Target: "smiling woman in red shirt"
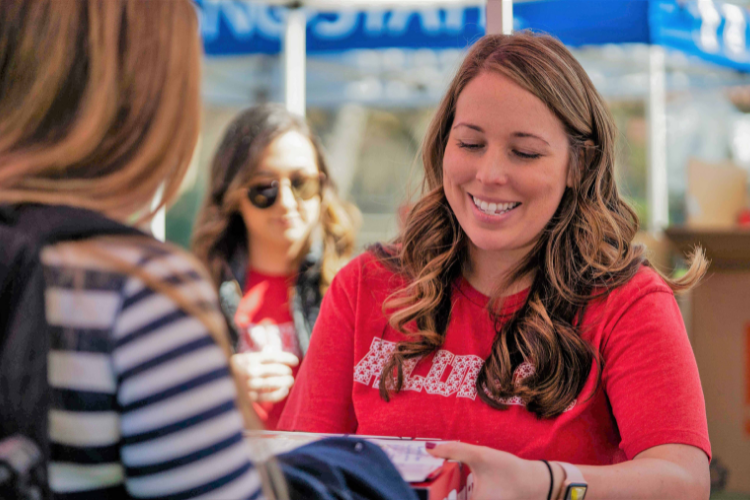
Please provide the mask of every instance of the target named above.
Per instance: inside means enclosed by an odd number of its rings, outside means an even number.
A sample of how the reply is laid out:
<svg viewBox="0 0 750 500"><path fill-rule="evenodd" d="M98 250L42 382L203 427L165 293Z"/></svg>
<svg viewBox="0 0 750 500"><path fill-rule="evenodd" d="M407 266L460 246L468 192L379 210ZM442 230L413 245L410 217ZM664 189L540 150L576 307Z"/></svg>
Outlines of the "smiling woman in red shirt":
<svg viewBox="0 0 750 500"><path fill-rule="evenodd" d="M614 168L616 128L605 104L584 71L564 46L551 37L523 34L486 36L473 45L437 112L424 142L425 192L408 215L401 235L392 245L374 247L339 272L324 301L307 358L280 423L280 429L416 437L463 441L435 446L431 453L468 462L475 476L474 499L627 498L708 498L710 449L702 391L695 361L673 293L696 285L708 265L701 252L693 256L688 274L676 281L663 276L649 266L642 247L632 242L639 224L634 211L618 196Z"/></svg>

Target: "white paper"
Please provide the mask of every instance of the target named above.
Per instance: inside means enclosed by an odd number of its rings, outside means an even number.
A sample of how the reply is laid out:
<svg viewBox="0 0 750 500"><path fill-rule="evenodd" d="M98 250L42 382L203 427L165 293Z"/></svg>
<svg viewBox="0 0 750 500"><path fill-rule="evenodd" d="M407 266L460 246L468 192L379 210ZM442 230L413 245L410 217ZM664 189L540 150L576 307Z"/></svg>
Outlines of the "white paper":
<svg viewBox="0 0 750 500"><path fill-rule="evenodd" d="M382 448L394 464L406 482L421 482L426 480L432 473L443 465L444 460L432 456L427 453L425 447L425 441L401 440L373 439L367 439Z"/></svg>
<svg viewBox="0 0 750 500"><path fill-rule="evenodd" d="M360 439L364 439L380 446L400 473L404 480L411 483L424 481L434 472L443 465L445 460L433 457L426 452L424 440L417 440L381 437L357 436L352 436ZM333 435L307 433L264 431L254 431L246 433L246 438L252 446L255 457L262 460L270 456L282 454L307 444Z"/></svg>

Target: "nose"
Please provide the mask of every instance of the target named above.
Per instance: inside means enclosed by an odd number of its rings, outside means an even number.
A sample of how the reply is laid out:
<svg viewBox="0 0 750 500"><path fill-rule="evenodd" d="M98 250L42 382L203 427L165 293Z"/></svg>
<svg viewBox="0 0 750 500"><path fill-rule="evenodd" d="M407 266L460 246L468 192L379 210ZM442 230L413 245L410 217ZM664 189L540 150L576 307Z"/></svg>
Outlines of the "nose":
<svg viewBox="0 0 750 500"><path fill-rule="evenodd" d="M291 188L291 183L287 180L280 183L280 189L279 193L280 203L284 208L290 211L297 209L297 204L298 202Z"/></svg>
<svg viewBox="0 0 750 500"><path fill-rule="evenodd" d="M490 149L486 154L481 157L477 166L476 176L476 180L485 185L500 185L508 183L508 171L509 167L507 158L497 149Z"/></svg>

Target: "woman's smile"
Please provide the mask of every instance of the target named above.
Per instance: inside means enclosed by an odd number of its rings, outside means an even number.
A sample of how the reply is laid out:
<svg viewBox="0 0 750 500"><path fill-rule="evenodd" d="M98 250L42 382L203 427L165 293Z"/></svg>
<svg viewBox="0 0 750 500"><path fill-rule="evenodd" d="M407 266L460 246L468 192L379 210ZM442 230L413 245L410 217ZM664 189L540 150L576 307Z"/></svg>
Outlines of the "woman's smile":
<svg viewBox="0 0 750 500"><path fill-rule="evenodd" d="M476 196L470 193L466 193L469 201L473 206L473 212L479 221L488 223L501 222L510 217L514 210L521 206L521 202L510 201L494 200L489 198Z"/></svg>

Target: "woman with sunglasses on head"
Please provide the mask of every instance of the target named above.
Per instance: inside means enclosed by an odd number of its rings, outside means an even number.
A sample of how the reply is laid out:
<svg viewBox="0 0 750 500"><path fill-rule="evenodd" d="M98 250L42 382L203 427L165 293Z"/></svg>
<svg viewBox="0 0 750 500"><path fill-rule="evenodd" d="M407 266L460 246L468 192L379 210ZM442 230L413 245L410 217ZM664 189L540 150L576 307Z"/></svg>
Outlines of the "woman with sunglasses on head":
<svg viewBox="0 0 750 500"><path fill-rule="evenodd" d="M210 187L195 226L192 245L195 253L207 266L219 291L225 315L235 334L236 363L247 368L249 393L256 410L268 429L274 429L307 348L323 295L337 270L346 262L353 250L358 213L354 207L340 200L331 181L319 142L303 119L293 115L280 105L266 104L244 111L229 126L212 163Z"/></svg>
<svg viewBox="0 0 750 500"><path fill-rule="evenodd" d="M710 446L700 377L674 294L698 283L708 266L700 251L691 259L689 271L677 281L661 275L648 264L643 247L634 242L639 220L619 194L615 181L616 126L605 102L573 55L553 37L521 33L483 36L469 51L435 114L423 143L424 193L407 216L402 233L394 244L374 247L340 271L324 300L308 355L278 427L286 430L422 437L461 441L434 445L431 454L468 463L475 481L472 500L529 499L704 499L708 498Z"/></svg>

